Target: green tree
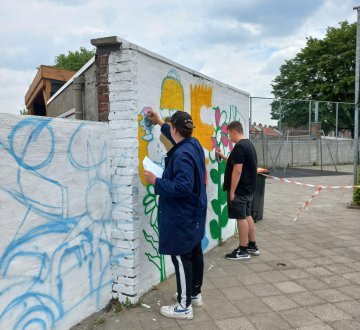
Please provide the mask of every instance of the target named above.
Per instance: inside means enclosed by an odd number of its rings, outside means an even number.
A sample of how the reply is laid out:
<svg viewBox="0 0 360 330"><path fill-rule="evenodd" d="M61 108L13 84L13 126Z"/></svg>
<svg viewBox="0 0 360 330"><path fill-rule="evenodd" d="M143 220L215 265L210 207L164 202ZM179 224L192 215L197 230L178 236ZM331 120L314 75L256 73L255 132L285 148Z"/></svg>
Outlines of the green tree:
<svg viewBox="0 0 360 330"><path fill-rule="evenodd" d="M63 54L59 54L59 55L55 57L54 61L55 63L54 67L76 71L77 71L92 58L95 54L95 50L89 50L84 47L80 47L80 49L76 51L69 51L67 55Z"/></svg>
<svg viewBox="0 0 360 330"><path fill-rule="evenodd" d="M356 23L349 24L345 21L339 23L339 27L328 27L325 37L321 39L311 37L307 38L306 46L292 59L286 61L280 68L280 73L272 82L273 94L276 98L291 99L301 99L343 102L354 102L356 34ZM296 101L281 101L281 123L291 127L299 127L308 123L308 103ZM319 117L325 130L335 127L335 105L331 103L320 103L319 110ZM349 106L343 111L339 112L339 128L353 128L353 106ZM280 105L279 101L273 101L271 111L272 119L280 120Z"/></svg>
<svg viewBox="0 0 360 330"><path fill-rule="evenodd" d="M23 115L28 115L28 109L23 108L25 109L20 110L20 114Z"/></svg>

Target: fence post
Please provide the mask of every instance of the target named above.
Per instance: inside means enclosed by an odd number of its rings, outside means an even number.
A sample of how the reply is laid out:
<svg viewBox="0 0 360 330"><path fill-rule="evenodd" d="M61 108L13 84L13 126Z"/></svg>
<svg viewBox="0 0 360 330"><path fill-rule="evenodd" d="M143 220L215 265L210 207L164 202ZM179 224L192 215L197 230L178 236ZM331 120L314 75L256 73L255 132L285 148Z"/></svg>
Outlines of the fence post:
<svg viewBox="0 0 360 330"><path fill-rule="evenodd" d="M319 138L320 144L320 157L321 171L323 170L323 166L322 151L322 135L320 131L320 140Z"/></svg>
<svg viewBox="0 0 360 330"><path fill-rule="evenodd" d="M250 119L249 117L250 121L249 126L249 130L250 132L250 128L252 124L252 99L254 98L250 97L250 110L249 108L250 112L250 117L249 115Z"/></svg>
<svg viewBox="0 0 360 330"><path fill-rule="evenodd" d="M336 140L336 158L335 160L337 166L338 164L338 108L339 104L340 103L336 102L336 126L335 130Z"/></svg>
<svg viewBox="0 0 360 330"><path fill-rule="evenodd" d="M355 112L354 117L355 115L354 122L354 157L353 180L353 184L355 185L357 184L358 166L359 158L358 160L359 142L358 130L359 124L359 82L360 60L360 5L352 8L357 11L357 22L356 45L356 59L355 66L356 64L355 71Z"/></svg>
<svg viewBox="0 0 360 330"><path fill-rule="evenodd" d="M261 134L262 142L262 149L263 157L264 167L267 167L267 164L265 158L265 154L264 139L264 134L262 130Z"/></svg>
<svg viewBox="0 0 360 330"><path fill-rule="evenodd" d="M310 99L309 104L309 124L308 141L308 163L311 164L311 130L312 112L312 102Z"/></svg>
<svg viewBox="0 0 360 330"><path fill-rule="evenodd" d="M280 134L279 137L280 137L282 129L282 107L281 100L278 102L280 102L279 105L280 103L279 108L279 130Z"/></svg>

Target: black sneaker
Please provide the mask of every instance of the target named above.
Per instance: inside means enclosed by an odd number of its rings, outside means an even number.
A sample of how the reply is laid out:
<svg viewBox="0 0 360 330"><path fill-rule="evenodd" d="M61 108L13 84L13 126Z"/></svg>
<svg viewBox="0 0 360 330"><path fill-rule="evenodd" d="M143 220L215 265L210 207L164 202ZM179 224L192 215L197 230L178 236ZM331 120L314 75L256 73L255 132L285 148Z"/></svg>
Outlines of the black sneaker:
<svg viewBox="0 0 360 330"><path fill-rule="evenodd" d="M260 252L257 246L255 245L252 246L248 245L247 248L248 253L255 256L259 256L260 254Z"/></svg>
<svg viewBox="0 0 360 330"><path fill-rule="evenodd" d="M241 250L239 247L232 252L230 253L225 255L225 258L231 260L250 260L251 257L250 257L249 253L241 251Z"/></svg>

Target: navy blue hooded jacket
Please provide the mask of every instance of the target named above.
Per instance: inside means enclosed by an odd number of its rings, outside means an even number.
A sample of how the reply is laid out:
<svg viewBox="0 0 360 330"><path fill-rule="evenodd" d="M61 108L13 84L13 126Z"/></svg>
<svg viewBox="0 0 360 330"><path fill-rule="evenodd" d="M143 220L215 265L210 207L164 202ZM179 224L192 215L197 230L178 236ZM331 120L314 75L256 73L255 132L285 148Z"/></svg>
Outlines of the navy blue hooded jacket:
<svg viewBox="0 0 360 330"><path fill-rule="evenodd" d="M155 184L155 193L159 195L158 223L159 231L159 253L169 255L180 255L188 253L204 238L207 206L207 199L205 181L205 157L203 149L198 141L194 138L186 138L176 144L171 137L169 124L164 123L161 129L162 133L175 145L167 154L165 161L165 168L162 178L157 178Z"/></svg>

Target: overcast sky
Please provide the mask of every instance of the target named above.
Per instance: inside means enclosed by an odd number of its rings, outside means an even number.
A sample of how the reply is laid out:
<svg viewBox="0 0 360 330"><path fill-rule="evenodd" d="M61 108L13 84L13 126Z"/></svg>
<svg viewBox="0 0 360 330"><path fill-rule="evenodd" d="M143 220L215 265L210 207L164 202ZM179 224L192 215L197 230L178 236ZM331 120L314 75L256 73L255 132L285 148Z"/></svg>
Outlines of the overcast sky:
<svg viewBox="0 0 360 330"><path fill-rule="evenodd" d="M248 92L253 96L271 97L271 84L284 60L292 58L306 43L306 37L324 37L327 26L338 26L339 21L355 22L357 17L353 7L360 4L360 0L188 0L102 0L13 0L2 3L0 13L0 45L1 49L0 72L0 112L19 113L24 107L24 97L35 75L39 65L53 65L55 56L77 50L82 46L92 50L90 39L116 35L188 67L228 84Z"/></svg>

